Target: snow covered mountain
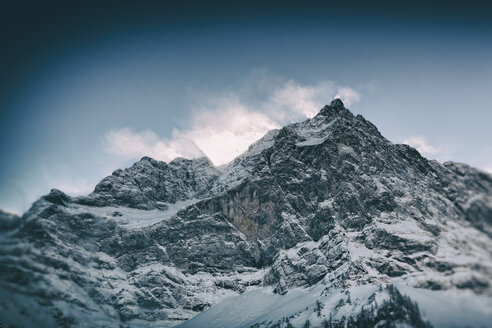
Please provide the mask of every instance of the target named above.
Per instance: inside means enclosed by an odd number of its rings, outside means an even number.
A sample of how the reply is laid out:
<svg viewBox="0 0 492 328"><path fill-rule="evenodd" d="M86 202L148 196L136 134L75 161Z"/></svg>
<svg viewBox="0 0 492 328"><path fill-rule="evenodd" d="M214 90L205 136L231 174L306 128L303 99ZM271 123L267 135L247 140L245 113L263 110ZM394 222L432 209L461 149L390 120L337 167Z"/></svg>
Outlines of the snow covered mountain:
<svg viewBox="0 0 492 328"><path fill-rule="evenodd" d="M359 115L355 116L337 99L311 119L271 131L228 165L216 168L205 158L190 160L179 158L167 164L145 157L128 169L118 170L101 181L89 196L71 197L56 189L41 198L20 218L0 212L0 324L18 327L334 327L491 327L492 317L492 176L463 164L430 162L409 146L391 143L380 134L376 127Z"/></svg>

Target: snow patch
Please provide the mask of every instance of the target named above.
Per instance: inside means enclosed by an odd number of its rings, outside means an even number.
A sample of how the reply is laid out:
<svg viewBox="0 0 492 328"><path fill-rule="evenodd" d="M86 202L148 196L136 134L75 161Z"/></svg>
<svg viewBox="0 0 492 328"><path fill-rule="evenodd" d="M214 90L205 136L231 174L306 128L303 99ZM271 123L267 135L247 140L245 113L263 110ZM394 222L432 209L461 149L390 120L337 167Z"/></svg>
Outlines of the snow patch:
<svg viewBox="0 0 492 328"><path fill-rule="evenodd" d="M173 204L168 204L168 210L144 210L125 207L111 206L99 207L95 207L83 205L78 205L67 207L67 212L74 215L78 214L89 213L99 217L110 218L118 223L118 224L130 229L134 229L149 226L164 220L167 220L174 216L180 210L188 207L199 201L198 199L187 199L189 200L179 201Z"/></svg>

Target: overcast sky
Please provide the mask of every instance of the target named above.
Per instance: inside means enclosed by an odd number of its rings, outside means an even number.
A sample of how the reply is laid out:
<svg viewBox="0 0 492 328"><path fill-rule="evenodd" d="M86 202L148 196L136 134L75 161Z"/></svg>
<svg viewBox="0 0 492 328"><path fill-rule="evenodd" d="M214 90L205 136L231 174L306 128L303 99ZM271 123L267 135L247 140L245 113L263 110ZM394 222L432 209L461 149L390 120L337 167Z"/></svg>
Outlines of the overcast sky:
<svg viewBox="0 0 492 328"><path fill-rule="evenodd" d="M466 7L454 2L401 5L351 3L351 5L323 3L243 5L221 3L161 2L149 3L115 2L69 5L53 1L49 4L21 4L0 9L2 48L0 64L0 209L23 213L34 200L54 187L74 195L90 192L98 181L116 169L126 167L144 155L167 161L177 156L192 157L207 155L216 165L227 163L268 130L312 116L334 97L340 97L352 111L370 119L391 142L413 144L427 159L462 161L492 173L492 11L483 5L467 2Z"/></svg>

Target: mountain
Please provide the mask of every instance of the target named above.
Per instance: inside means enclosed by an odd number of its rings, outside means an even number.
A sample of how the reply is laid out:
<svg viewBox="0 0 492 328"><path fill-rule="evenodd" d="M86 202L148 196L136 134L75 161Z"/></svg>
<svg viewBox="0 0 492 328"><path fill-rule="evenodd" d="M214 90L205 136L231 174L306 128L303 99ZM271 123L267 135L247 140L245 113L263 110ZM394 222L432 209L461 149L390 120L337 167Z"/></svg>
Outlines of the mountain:
<svg viewBox="0 0 492 328"><path fill-rule="evenodd" d="M56 189L34 203L21 218L0 213L0 324L22 327L386 327L489 327L492 320L492 176L464 164L430 162L410 146L391 143L381 135L375 126L359 115L355 116L337 98L312 118L268 133L232 162L217 168L206 158L190 160L178 158L168 164L145 157L127 169L117 171L102 180L88 196L71 197Z"/></svg>

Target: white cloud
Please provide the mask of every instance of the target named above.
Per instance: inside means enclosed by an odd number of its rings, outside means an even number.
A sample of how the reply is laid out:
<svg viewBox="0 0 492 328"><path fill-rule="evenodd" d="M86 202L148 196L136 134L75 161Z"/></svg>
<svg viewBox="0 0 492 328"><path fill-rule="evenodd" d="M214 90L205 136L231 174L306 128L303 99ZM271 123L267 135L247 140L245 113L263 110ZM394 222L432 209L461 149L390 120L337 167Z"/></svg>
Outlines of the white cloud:
<svg viewBox="0 0 492 328"><path fill-rule="evenodd" d="M326 98L326 102L328 102L330 93L332 93L333 85L329 82L324 82L314 86L302 86L291 80L289 80L280 87L275 90L271 99L264 104L265 110L278 119L283 120L287 117L294 116L312 117L316 115L322 105L322 98Z"/></svg>
<svg viewBox="0 0 492 328"><path fill-rule="evenodd" d="M204 156L203 152L191 141L180 135L180 132L175 132L176 137L170 140L163 140L154 132L150 130L146 130L137 132L129 128L113 130L105 134L105 149L109 154L116 155L125 160L137 158L145 156L149 156L159 160L169 161L176 157L185 157L192 158Z"/></svg>
<svg viewBox="0 0 492 328"><path fill-rule="evenodd" d="M169 161L176 157L194 158L204 156L209 157L214 164L219 165L227 163L246 150L250 144L262 137L265 133L272 129L278 128L286 123L299 120L316 115L320 108L336 97L340 97L346 104L353 104L361 99L356 91L347 87L337 87L334 82L323 81L313 85L301 85L293 80L283 81L278 80L272 85L265 86L265 79L261 79L254 88L247 86L248 92L252 89L263 92L268 91L267 95L259 101L250 94L246 97L242 91L208 95L196 100L201 106L195 106L192 117L188 121L187 128L173 131L173 137L169 139L163 139L151 130L137 131L127 128L110 131L105 135L105 147L107 152L120 157L125 160L148 156L161 160Z"/></svg>
<svg viewBox="0 0 492 328"><path fill-rule="evenodd" d="M301 85L290 79L280 87L275 90L271 99L264 104L264 111L270 113L278 119L283 120L292 116L296 119L315 116L323 105L328 104L332 99L339 98L348 106L354 104L360 101L360 96L354 89L347 87L338 88L334 82L328 81L323 81L313 85Z"/></svg>
<svg viewBox="0 0 492 328"><path fill-rule="evenodd" d="M214 163L220 165L228 162L246 150L250 144L262 137L266 132L272 129L279 128L279 124L268 115L248 107L239 101L236 97L217 99L211 108L204 108L195 111L190 130L181 131L179 135L193 141Z"/></svg>
<svg viewBox="0 0 492 328"><path fill-rule="evenodd" d="M236 100L227 100L221 99L216 109L206 109L199 111L193 116L190 128L185 130L174 130L172 139L168 140L162 139L155 133L149 130L136 132L128 128L110 131L105 137L106 149L108 153L127 159L138 158L144 156L149 156L158 160L169 161L177 157L193 158L208 156L212 162L218 165L225 164L246 150L249 145L260 138L268 131L280 126L266 114L251 110Z"/></svg>
<svg viewBox="0 0 492 328"><path fill-rule="evenodd" d="M430 145L424 136L413 136L404 140L403 143L411 146L417 149L421 154L426 155L436 155L440 152L439 151L438 149Z"/></svg>
<svg viewBox="0 0 492 328"><path fill-rule="evenodd" d="M337 98L342 100L346 106L349 106L356 103L360 101L360 96L354 89L347 87L343 87L339 89L338 90L338 91L334 98Z"/></svg>

